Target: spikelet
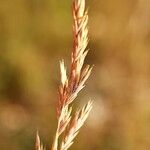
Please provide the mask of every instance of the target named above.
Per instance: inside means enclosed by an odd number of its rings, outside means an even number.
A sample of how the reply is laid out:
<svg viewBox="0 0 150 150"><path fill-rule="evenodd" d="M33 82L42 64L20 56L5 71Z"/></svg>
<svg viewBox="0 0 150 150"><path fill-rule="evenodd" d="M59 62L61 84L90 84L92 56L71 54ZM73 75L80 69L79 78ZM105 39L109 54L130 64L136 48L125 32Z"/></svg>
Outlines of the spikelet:
<svg viewBox="0 0 150 150"><path fill-rule="evenodd" d="M37 132L36 136L36 140L35 149L38 150L45 150L47 149L43 147L43 144L41 144L40 139L38 132Z"/></svg>

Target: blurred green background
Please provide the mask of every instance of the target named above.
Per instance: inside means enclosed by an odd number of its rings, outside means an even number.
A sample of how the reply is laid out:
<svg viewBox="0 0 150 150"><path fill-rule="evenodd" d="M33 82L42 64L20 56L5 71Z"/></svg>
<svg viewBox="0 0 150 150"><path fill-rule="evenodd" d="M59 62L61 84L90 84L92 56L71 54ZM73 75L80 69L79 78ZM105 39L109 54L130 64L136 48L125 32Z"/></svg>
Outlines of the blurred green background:
<svg viewBox="0 0 150 150"><path fill-rule="evenodd" d="M76 150L150 150L150 0L87 0L87 5L89 8L89 33L90 41L89 45L90 51L86 60L87 63L95 65L92 75L88 81L86 89L81 92L76 103L77 107L82 106L85 102L91 98L94 102L94 107L86 124L82 129L71 149ZM40 135L43 142L48 148L52 143L53 136L56 128L56 112L55 108L58 98L57 90L59 83L59 60L64 58L69 67L70 55L72 47L72 29L71 0L0 0L0 144L1 150L33 150L34 148L36 130L39 130Z"/></svg>

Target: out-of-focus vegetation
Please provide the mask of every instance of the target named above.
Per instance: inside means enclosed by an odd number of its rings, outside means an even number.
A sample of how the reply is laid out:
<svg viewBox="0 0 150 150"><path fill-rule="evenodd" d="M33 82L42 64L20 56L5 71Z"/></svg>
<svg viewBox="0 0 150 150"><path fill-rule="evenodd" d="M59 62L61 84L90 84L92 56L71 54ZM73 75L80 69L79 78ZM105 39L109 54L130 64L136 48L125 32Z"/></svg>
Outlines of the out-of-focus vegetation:
<svg viewBox="0 0 150 150"><path fill-rule="evenodd" d="M75 103L80 106L84 100L92 98L95 104L92 112L87 124L82 130L71 150L85 149L90 150L150 150L150 53L150 0L88 0L90 20L89 24L90 36L90 51L87 62L95 65L93 73L89 81L85 91L81 92L79 100ZM58 62L62 57L70 61L70 54L72 47L72 28L71 1L41 0L1 0L0 3L0 146L1 150L25 150L34 149L34 145L36 130L38 129L42 139L48 147L52 142L53 136L56 126L55 108L57 101L57 89L59 82L59 69Z"/></svg>

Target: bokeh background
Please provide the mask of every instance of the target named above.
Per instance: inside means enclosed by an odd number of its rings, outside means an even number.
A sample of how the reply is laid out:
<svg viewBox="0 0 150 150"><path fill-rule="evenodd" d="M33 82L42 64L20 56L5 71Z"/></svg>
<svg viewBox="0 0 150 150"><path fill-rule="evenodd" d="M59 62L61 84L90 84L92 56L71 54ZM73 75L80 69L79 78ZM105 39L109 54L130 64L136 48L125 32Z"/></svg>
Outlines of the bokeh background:
<svg viewBox="0 0 150 150"><path fill-rule="evenodd" d="M150 0L87 0L87 5L89 8L89 33L90 41L89 45L90 51L86 60L87 63L96 65L85 89L80 94L74 106L80 107L91 98L94 102L94 107L86 124L82 129L71 149L76 150L150 150ZM59 60L64 58L69 67L70 55L72 47L72 27L71 0L0 0L0 150L33 150L34 148L36 130L39 130L40 135L43 142L48 148L51 144L56 127L56 112L55 108L58 98L57 90L60 78L59 71Z"/></svg>

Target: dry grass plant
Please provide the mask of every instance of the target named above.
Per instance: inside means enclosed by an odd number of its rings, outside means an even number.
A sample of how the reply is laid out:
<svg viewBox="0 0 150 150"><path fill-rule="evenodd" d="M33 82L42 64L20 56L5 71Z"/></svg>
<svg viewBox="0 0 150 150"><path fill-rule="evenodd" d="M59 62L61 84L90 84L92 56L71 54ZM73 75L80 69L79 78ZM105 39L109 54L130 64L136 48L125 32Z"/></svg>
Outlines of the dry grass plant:
<svg viewBox="0 0 150 150"><path fill-rule="evenodd" d="M52 145L51 150L65 150L69 149L72 144L74 139L83 125L89 114L92 108L92 102L90 101L81 109L76 111L74 115L72 113L72 103L75 99L80 91L84 88L85 84L86 81L91 73L92 68L88 65L83 66L85 58L88 52L88 50L86 50L88 43L88 29L87 25L88 21L88 13L85 9L85 0L74 0L73 3L73 48L71 58L71 64L70 73L68 77L67 75L67 71L64 62L64 60L60 61L60 67L61 83L59 87L59 99L57 107L57 122L58 120L56 132L54 138L54 140ZM40 138L37 132L36 143L36 150L45 150L40 142ZM60 136L62 136L62 137L60 141Z"/></svg>

